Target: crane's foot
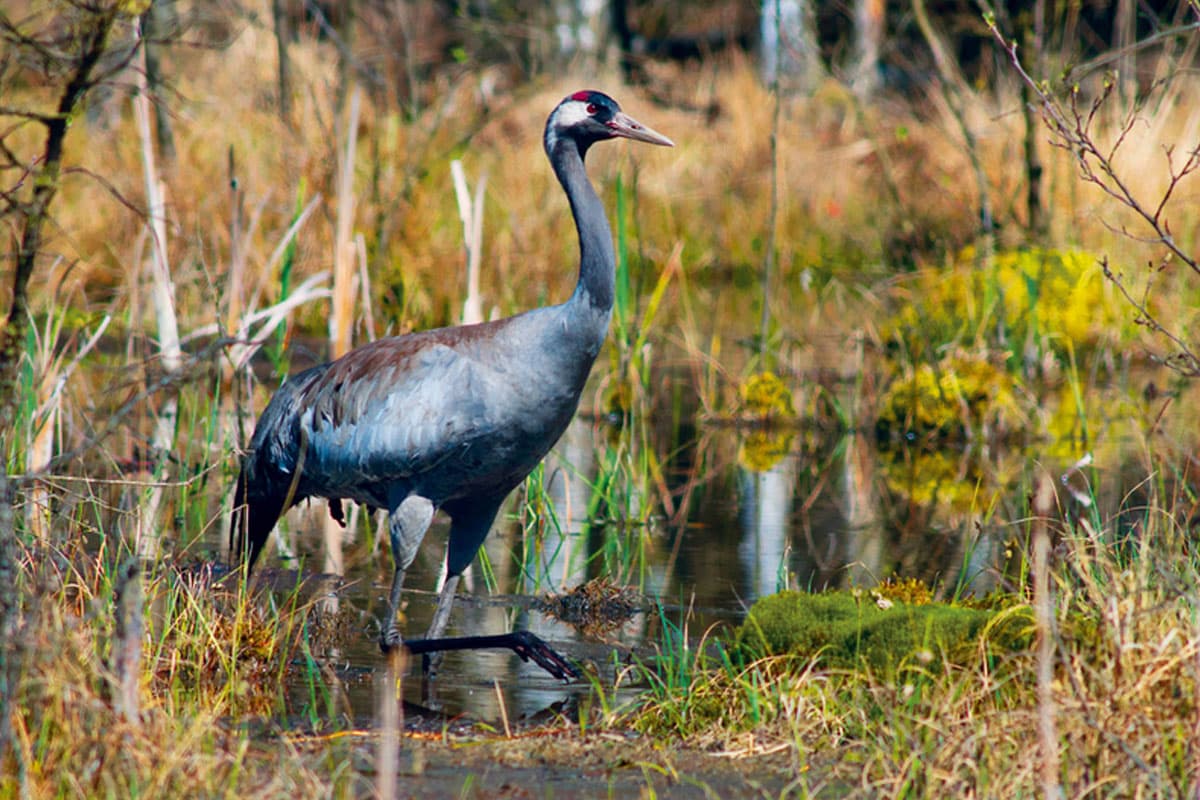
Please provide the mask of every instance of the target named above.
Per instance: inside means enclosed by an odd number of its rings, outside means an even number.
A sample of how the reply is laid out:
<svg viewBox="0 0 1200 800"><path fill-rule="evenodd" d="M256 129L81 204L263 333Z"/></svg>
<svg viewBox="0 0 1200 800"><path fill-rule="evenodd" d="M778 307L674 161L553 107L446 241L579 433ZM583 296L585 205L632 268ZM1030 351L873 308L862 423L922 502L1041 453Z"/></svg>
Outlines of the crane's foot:
<svg viewBox="0 0 1200 800"><path fill-rule="evenodd" d="M381 650L384 654L388 654L394 650L405 645L401 631L395 626L385 629L380 635L379 644Z"/></svg>
<svg viewBox="0 0 1200 800"><path fill-rule="evenodd" d="M513 640L509 647L526 662L531 660L558 680L567 681L582 677L580 671L539 637L527 631L515 631L510 635Z"/></svg>
<svg viewBox="0 0 1200 800"><path fill-rule="evenodd" d="M404 642L403 646L412 654L428 654L454 650L510 649L526 662L532 661L556 679L564 681L580 678L581 674L574 666L536 635L527 631L519 630L507 634L411 640Z"/></svg>

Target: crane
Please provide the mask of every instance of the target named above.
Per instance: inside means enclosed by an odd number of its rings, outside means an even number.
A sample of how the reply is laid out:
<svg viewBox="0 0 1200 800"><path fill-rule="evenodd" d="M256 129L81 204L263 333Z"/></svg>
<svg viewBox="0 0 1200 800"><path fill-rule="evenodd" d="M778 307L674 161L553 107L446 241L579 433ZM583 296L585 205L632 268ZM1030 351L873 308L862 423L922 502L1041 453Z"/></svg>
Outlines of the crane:
<svg viewBox="0 0 1200 800"><path fill-rule="evenodd" d="M386 653L402 645L415 654L472 647L505 647L563 680L577 674L573 667L539 638L524 630L495 636L443 638L460 577L482 545L505 497L541 462L572 420L591 367L606 338L614 300L615 264L612 237L605 210L585 171L585 156L592 144L617 137L668 147L674 142L626 115L612 98L596 90L581 90L566 96L549 115L543 135L544 149L569 202L578 237L580 260L576 289L567 301L494 321L422 331L374 341L288 379L273 396L258 421L242 463L235 494L230 549L250 570L282 513L310 496L327 498L332 517L342 521L342 499L387 511L394 572L379 644ZM443 583L426 639L404 642L397 619L405 575L438 509L451 517Z"/></svg>

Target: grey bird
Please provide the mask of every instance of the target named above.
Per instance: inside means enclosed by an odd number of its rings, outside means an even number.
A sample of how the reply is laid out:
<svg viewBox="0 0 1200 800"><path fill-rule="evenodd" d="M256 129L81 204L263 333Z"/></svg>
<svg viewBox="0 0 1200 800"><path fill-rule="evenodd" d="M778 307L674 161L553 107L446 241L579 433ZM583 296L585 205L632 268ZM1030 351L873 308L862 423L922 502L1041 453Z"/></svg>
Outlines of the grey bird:
<svg viewBox="0 0 1200 800"><path fill-rule="evenodd" d="M342 499L388 510L394 574L379 645L386 651L400 646L419 653L471 647L506 647L563 680L577 674L570 664L536 636L523 631L495 636L443 638L461 575L481 547L505 498L543 459L574 417L587 377L607 335L614 298L615 266L612 236L603 205L587 177L583 159L592 144L617 137L672 147L672 141L624 114L616 102L602 92L587 90L570 94L549 114L544 133L544 149L569 201L577 231L580 253L579 277L574 293L566 302L495 321L429 330L378 340L288 379L275 393L257 424L237 482L230 547L240 562L252 568L282 512L311 496L328 498L331 514L340 521ZM426 640L404 642L396 619L406 573L438 508L451 517L443 586Z"/></svg>

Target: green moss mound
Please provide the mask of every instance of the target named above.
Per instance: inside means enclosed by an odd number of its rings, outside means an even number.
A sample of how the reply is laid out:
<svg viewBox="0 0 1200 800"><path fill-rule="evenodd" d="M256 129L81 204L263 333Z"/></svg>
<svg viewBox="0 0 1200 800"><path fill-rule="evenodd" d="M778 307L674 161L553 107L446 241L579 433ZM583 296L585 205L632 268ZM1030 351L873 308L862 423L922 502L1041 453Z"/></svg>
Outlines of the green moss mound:
<svg viewBox="0 0 1200 800"><path fill-rule="evenodd" d="M1029 607L1015 604L1002 608L984 608L942 603L908 603L888 599L879 593L832 592L817 594L787 591L759 599L735 634L735 652L748 659L789 654L805 657L819 656L823 665L840 668L866 667L887 673L913 663L934 669L943 662L962 663L979 656L981 642L991 654L1026 649L1032 641L1033 619Z"/></svg>

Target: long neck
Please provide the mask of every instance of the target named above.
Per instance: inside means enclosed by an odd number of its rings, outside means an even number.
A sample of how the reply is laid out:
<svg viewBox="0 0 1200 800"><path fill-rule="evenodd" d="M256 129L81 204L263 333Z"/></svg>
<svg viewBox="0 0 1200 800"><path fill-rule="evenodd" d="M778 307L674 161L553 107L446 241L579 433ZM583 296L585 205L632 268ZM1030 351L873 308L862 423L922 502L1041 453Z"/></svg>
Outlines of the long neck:
<svg viewBox="0 0 1200 800"><path fill-rule="evenodd" d="M567 194L576 225L580 248L580 273L572 303L586 303L595 309L607 312L613 307L615 261L611 233L603 205L586 175L583 156L577 143L569 138L558 139L549 155L555 173Z"/></svg>

